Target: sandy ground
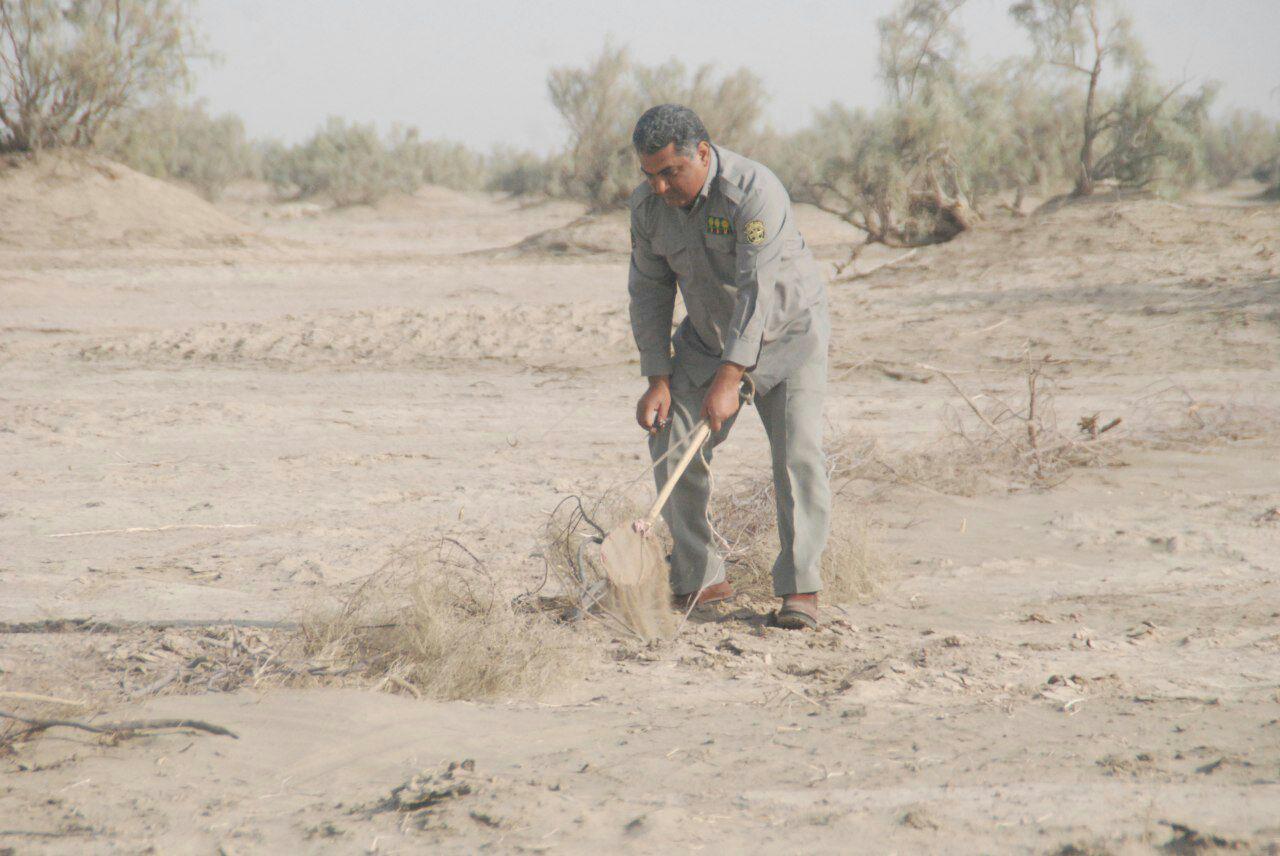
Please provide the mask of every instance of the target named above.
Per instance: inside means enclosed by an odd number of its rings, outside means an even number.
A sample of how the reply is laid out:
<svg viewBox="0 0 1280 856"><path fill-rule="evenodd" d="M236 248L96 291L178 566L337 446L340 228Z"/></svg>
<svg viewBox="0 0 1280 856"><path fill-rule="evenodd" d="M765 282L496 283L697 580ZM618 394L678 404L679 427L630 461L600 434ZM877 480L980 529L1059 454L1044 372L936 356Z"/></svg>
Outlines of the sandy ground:
<svg viewBox="0 0 1280 856"><path fill-rule="evenodd" d="M625 313L625 235L618 219L591 227L594 253L563 255L546 239L509 249L582 213L566 203L529 204L431 189L372 209L327 212L239 197L221 205L238 238L0 241L0 690L87 698L108 718L194 716L234 729L239 739L174 732L116 742L58 729L0 759L0 853L638 852L841 852L1176 853L1280 851L1280 213L1225 194L1181 204L1106 198L1023 219L1004 219L831 290L834 324L828 434L867 436L897 456L937 446L960 399L922 364L944 368L968 390L1017 397L1024 349L1055 356L1056 411L1066 427L1088 413L1121 418L1106 466L1078 469L1052 490L988 476L968 496L917 484L864 480L842 486L841 512L870 522L894 569L874 601L826 609L821 633L768 630L752 605L721 608L688 625L676 643L645 651L602 638L588 676L539 701L435 702L357 688L270 689L150 696L120 672L119 648L155 638L139 631L57 632L41 620L287 620L374 570L408 540L448 535L469 546L517 592L543 578L537 535L557 500L643 474L644 445L630 413L640 386ZM716 460L726 477L757 475L766 466L764 432L749 414ZM386 810L385 798L417 772L451 791L425 814ZM822 213L801 209L802 228L822 260L840 260L852 235Z"/></svg>

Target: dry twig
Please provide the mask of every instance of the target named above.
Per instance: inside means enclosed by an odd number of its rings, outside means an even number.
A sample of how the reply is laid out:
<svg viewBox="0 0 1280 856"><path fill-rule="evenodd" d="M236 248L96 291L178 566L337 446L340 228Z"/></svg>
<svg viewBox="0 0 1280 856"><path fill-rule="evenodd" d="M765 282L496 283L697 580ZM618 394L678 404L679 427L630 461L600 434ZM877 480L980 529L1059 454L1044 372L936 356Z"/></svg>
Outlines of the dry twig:
<svg viewBox="0 0 1280 856"><path fill-rule="evenodd" d="M5 711L0 711L0 718L5 718L26 724L28 728L3 739L4 744L11 744L53 727L66 727L101 734L108 734L119 737L129 736L137 732L178 729L187 729L238 739L238 735L224 727L200 720L179 718L167 719L133 720L92 724L74 720L27 718Z"/></svg>

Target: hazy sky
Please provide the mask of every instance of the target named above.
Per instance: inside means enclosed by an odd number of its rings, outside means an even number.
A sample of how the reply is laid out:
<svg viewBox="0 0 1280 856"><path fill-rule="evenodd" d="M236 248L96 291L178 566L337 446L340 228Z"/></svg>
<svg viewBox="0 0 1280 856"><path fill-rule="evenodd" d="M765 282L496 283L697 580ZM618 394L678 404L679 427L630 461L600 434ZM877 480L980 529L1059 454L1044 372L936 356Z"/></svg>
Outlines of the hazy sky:
<svg viewBox="0 0 1280 856"><path fill-rule="evenodd" d="M420 127L426 136L454 139L484 149L498 143L548 152L562 141L562 130L546 96L546 72L551 66L580 66L599 52L607 36L630 47L637 60L653 65L675 56L691 67L710 62L723 72L745 65L763 78L770 96L765 115L774 126L789 131L807 124L815 110L835 101L868 107L881 101L881 87L875 77L876 19L892 8L895 0L726 0L718 4L689 0L589 0L457 2L421 0L202 0L198 10L209 46L222 57L215 66L199 65L196 91L215 112L237 112L252 136L300 140L331 114L388 127L393 121ZM1280 0L1126 0L1151 59L1164 78L1216 79L1223 84L1218 106L1248 107L1280 118ZM974 60L1028 52L1026 40L1008 17L1009 0L970 0L962 18Z"/></svg>

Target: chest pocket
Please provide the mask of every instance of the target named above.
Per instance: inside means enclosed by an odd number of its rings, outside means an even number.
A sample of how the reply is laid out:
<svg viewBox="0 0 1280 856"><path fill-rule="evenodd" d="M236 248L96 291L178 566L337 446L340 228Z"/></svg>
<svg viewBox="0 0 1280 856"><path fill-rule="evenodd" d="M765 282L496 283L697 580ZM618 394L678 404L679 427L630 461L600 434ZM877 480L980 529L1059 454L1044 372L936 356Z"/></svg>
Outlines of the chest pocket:
<svg viewBox="0 0 1280 856"><path fill-rule="evenodd" d="M736 236L731 234L724 235L716 234L705 234L703 237L704 244L709 252L726 255L731 257L735 254L736 248Z"/></svg>
<svg viewBox="0 0 1280 856"><path fill-rule="evenodd" d="M717 277L722 283L731 284L736 280L736 236L732 234L723 235L713 234L704 234L703 239L707 260Z"/></svg>
<svg viewBox="0 0 1280 856"><path fill-rule="evenodd" d="M690 273L688 255L680 235L667 231L660 230L654 237L651 245L654 253L664 259L679 278L686 278Z"/></svg>

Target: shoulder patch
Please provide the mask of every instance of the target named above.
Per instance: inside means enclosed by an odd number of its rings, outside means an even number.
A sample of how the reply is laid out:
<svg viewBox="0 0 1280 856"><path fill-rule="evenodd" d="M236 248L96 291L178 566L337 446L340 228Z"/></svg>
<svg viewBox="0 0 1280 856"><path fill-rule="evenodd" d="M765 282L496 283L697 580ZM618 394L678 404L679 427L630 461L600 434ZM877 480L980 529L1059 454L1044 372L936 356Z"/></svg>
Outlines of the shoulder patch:
<svg viewBox="0 0 1280 856"><path fill-rule="evenodd" d="M744 236L749 243L757 245L763 243L766 236L765 224L757 218L746 223L744 230Z"/></svg>

